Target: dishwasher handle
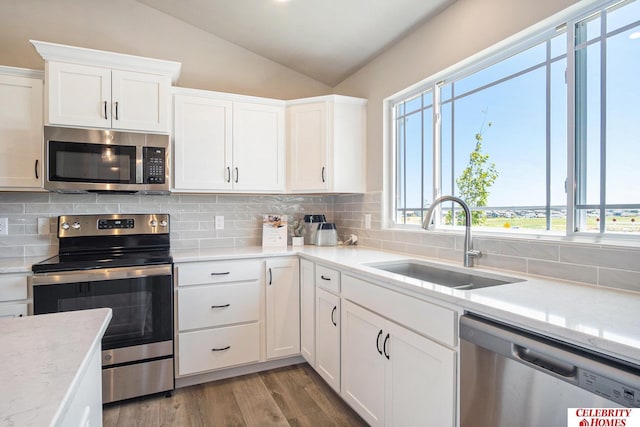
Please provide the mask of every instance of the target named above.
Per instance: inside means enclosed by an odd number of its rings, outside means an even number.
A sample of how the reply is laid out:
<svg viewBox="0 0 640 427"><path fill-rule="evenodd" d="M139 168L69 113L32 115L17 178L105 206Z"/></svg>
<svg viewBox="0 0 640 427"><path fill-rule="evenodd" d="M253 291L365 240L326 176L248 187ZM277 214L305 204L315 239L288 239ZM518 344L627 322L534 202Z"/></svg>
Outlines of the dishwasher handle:
<svg viewBox="0 0 640 427"><path fill-rule="evenodd" d="M575 378L579 369L574 365L534 350L530 348L516 344L512 344L512 348L513 354L523 362L534 365L547 371L549 371L566 378Z"/></svg>

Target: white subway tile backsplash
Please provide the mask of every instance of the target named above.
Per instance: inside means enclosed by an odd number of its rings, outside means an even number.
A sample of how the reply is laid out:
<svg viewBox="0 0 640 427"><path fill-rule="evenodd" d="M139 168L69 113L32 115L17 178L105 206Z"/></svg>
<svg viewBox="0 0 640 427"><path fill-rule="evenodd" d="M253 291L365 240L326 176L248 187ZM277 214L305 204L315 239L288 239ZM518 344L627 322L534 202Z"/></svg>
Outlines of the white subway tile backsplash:
<svg viewBox="0 0 640 427"><path fill-rule="evenodd" d="M502 255L515 256L525 258L530 258L554 261L558 261L559 257L559 249L558 245L527 241L501 240L498 245L500 254Z"/></svg>
<svg viewBox="0 0 640 427"><path fill-rule="evenodd" d="M567 280L587 283L592 284L597 284L598 278L597 268L588 266L548 261L530 259L527 262L527 273L536 275L547 276Z"/></svg>
<svg viewBox="0 0 640 427"><path fill-rule="evenodd" d="M300 221L305 214L325 214L328 221L336 222L339 237L344 238L352 233L359 237L359 246L382 249L413 255L447 260L462 264L463 239L462 234L427 232L420 229L410 230L382 229L382 192L373 192L362 195L319 195L315 196L285 195L179 194L163 196L114 194L63 194L43 193L0 193L0 216L9 217L9 236L0 236L0 257L47 256L57 252L57 216L65 214L102 213L137 213L162 212L171 214L171 244L173 249L229 248L261 245L262 236L262 215L266 213L282 213ZM483 257L476 261L478 266L545 276L640 292L640 248L590 245L567 242L549 242L476 236L473 246L483 252ZM37 236L37 218L50 217L51 235ZM217 214L225 216L225 230L216 230L214 218ZM370 214L372 218L372 229L364 229L364 214Z"/></svg>
<svg viewBox="0 0 640 427"><path fill-rule="evenodd" d="M599 273L598 284L601 286L626 290L640 292L640 272L634 271L619 270L600 268Z"/></svg>

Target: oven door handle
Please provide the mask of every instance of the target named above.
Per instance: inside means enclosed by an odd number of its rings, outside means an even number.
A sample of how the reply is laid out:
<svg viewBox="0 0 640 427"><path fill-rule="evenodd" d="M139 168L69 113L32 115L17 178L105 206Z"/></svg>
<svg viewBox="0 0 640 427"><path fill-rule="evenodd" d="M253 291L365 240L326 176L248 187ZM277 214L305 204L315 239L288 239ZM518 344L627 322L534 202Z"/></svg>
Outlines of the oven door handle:
<svg viewBox="0 0 640 427"><path fill-rule="evenodd" d="M125 267L89 270L58 272L54 273L34 274L32 277L32 286L85 282L139 278L154 276L164 276L172 274L172 265L159 265L155 266Z"/></svg>

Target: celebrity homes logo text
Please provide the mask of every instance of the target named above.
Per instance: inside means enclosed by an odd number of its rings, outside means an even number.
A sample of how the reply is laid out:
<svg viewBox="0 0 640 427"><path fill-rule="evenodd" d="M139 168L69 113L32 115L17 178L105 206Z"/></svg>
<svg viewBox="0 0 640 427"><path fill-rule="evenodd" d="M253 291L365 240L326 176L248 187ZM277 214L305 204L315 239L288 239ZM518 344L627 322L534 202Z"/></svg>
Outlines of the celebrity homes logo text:
<svg viewBox="0 0 640 427"><path fill-rule="evenodd" d="M567 427L640 427L640 409L624 408L568 408Z"/></svg>

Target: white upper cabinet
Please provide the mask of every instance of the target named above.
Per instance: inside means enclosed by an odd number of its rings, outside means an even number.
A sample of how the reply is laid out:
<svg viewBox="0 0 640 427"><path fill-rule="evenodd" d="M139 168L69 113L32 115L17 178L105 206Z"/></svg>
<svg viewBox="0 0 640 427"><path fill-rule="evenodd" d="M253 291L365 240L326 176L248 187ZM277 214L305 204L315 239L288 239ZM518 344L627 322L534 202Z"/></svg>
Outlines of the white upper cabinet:
<svg viewBox="0 0 640 427"><path fill-rule="evenodd" d="M245 97L202 91L185 90L175 94L174 115L174 189L180 191L216 192L221 191L269 192L274 193L283 192L285 188L285 114L284 103L277 101L261 103L259 98Z"/></svg>
<svg viewBox="0 0 640 427"><path fill-rule="evenodd" d="M361 193L366 191L365 175L366 137L366 100L357 98L333 95L329 96L305 99L288 102L288 169L287 187L290 192L299 192Z"/></svg>
<svg viewBox="0 0 640 427"><path fill-rule="evenodd" d="M117 70L113 70L111 75L112 127L124 129L153 131L166 133L170 132L170 91L171 83L169 78L165 76Z"/></svg>
<svg viewBox="0 0 640 427"><path fill-rule="evenodd" d="M105 128L163 133L169 133L171 122L170 90L172 81L176 81L181 64L174 62L145 58L35 41L31 41L45 61L45 123L52 125Z"/></svg>
<svg viewBox="0 0 640 427"><path fill-rule="evenodd" d="M258 191L270 191L279 192L285 189L285 144L284 107L243 102L233 102L233 150L234 188L239 190Z"/></svg>
<svg viewBox="0 0 640 427"><path fill-rule="evenodd" d="M232 102L228 101L196 96L176 95L174 103L174 189L179 190L190 190L203 191L232 189L232 172L231 168L232 156Z"/></svg>
<svg viewBox="0 0 640 427"><path fill-rule="evenodd" d="M43 171L42 158L43 118L42 108L43 82L41 78L28 77L25 73L19 73L17 69L2 67L0 71L0 190L19 190L38 189L42 188L42 175Z"/></svg>

